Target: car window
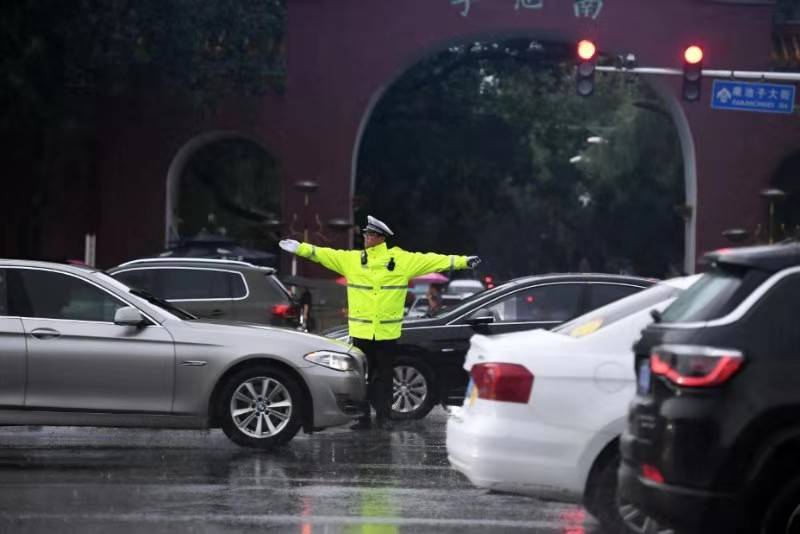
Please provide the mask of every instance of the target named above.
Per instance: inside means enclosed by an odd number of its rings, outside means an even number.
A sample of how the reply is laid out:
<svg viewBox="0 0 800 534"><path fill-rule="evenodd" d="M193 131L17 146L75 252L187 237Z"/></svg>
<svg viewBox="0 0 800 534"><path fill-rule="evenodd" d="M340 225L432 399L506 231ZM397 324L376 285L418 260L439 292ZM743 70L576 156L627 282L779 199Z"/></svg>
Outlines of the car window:
<svg viewBox="0 0 800 534"><path fill-rule="evenodd" d="M4 316L9 315L8 313L6 291L6 274L4 270L0 270L0 316Z"/></svg>
<svg viewBox="0 0 800 534"><path fill-rule="evenodd" d="M771 274L761 270L729 267L718 267L706 273L662 313L662 322L682 322L705 321L716 319L722 317L730 312L740 303Z"/></svg>
<svg viewBox="0 0 800 534"><path fill-rule="evenodd" d="M160 290L156 285L156 278L153 270L145 269L136 269L133 270L115 273L112 275L113 277L131 288L143 290L153 294L158 295Z"/></svg>
<svg viewBox="0 0 800 534"><path fill-rule="evenodd" d="M682 290L667 284L658 284L627 297L616 301L582 315L553 329L553 332L577 338L592 334L621 319L671 298L675 298Z"/></svg>
<svg viewBox="0 0 800 534"><path fill-rule="evenodd" d="M510 284L504 284L482 292L471 295L445 309L441 309L433 314L434 317L446 315L456 315L464 312L472 308L475 301L480 300L491 300L492 297L509 289Z"/></svg>
<svg viewBox="0 0 800 534"><path fill-rule="evenodd" d="M641 291L641 288L628 285L616 284L591 284L589 287L589 300L588 309L593 310L601 307L638 292Z"/></svg>
<svg viewBox="0 0 800 534"><path fill-rule="evenodd" d="M71 320L113 322L116 310L128 305L105 291L76 277L50 271L26 269L10 269L7 271L8 305L10 314L23 317Z"/></svg>
<svg viewBox="0 0 800 534"><path fill-rule="evenodd" d="M564 321L573 317L577 314L582 284L552 284L548 285L533 287L516 292L487 307L493 314L498 322L537 321Z"/></svg>
<svg viewBox="0 0 800 534"><path fill-rule="evenodd" d="M208 269L170 268L154 269L159 292L154 294L168 300L230 299L232 296L229 273L242 279L238 274ZM240 297L245 295L241 293Z"/></svg>
<svg viewBox="0 0 800 534"><path fill-rule="evenodd" d="M292 300L291 293L277 277L271 274L266 274L265 276L269 283L269 286L275 290L277 298L276 300L281 301L288 299Z"/></svg>

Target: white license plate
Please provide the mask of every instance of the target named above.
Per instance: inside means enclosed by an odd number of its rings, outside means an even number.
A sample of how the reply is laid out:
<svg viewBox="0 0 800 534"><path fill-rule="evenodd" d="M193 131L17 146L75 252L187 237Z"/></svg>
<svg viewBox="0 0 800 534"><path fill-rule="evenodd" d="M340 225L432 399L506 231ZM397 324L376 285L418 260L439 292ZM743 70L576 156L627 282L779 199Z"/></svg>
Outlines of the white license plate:
<svg viewBox="0 0 800 534"><path fill-rule="evenodd" d="M650 363L648 359L642 361L639 368L638 383L637 392L641 395L646 395L650 392L651 374Z"/></svg>

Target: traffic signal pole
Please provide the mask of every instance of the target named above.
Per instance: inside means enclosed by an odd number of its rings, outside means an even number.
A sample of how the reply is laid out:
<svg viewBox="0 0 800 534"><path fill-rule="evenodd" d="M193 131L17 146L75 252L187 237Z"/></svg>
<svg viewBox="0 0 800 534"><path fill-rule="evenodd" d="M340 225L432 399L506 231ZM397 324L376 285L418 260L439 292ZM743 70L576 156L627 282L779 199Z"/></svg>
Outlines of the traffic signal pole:
<svg viewBox="0 0 800 534"><path fill-rule="evenodd" d="M800 82L800 73L786 72L761 71L720 70L718 69L703 69L701 74L705 77L733 79L744 79ZM613 66L595 66L596 71L604 72L663 75L683 76L683 69L671 68L647 67L641 67L625 68Z"/></svg>

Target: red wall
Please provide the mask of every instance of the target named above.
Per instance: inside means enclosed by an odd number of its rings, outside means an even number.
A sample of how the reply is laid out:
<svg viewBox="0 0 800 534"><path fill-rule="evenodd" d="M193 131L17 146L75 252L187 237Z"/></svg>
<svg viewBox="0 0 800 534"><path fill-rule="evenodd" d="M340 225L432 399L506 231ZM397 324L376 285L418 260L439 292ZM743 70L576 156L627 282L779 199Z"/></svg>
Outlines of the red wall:
<svg viewBox="0 0 800 534"><path fill-rule="evenodd" d="M606 0L598 20L577 19L567 0L544 0L543 10L515 9L515 0L473 0L468 17L447 0L293 0L289 2L287 84L283 96L228 103L219 114L200 118L187 106L158 94L143 102L109 102L98 169L101 178L100 207L97 216L99 262L105 266L162 248L164 228L164 197L166 173L176 152L195 135L219 128L237 130L260 139L281 162L284 183L283 216L287 221L296 213L311 221L316 213L323 222L335 217L350 218L352 162L360 127L373 100L412 64L452 43L483 37L520 35L573 42L587 36L594 38L605 53L634 52L642 65L680 67L682 49L689 43L701 43L706 50L706 68L767 69L771 48L772 8L688 0L645 2L641 0ZM783 157L800 146L800 126L791 117L711 110L708 100L711 85L708 80L703 101L684 105L695 143L698 182L697 225L697 253L726 244L719 233L730 226L753 226L764 219L764 202L758 195ZM303 195L291 186L299 180L316 180L321 186L311 197L311 208L303 208ZM347 234L324 228L332 246L347 246ZM672 84L675 95L680 89L678 78Z"/></svg>

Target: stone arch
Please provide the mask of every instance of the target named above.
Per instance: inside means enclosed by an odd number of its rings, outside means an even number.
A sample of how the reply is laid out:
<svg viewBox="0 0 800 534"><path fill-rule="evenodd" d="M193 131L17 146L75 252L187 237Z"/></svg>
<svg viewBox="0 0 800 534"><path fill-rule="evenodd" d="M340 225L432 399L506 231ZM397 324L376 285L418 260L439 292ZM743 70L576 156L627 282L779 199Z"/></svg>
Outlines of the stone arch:
<svg viewBox="0 0 800 534"><path fill-rule="evenodd" d="M177 239L178 235L177 215L180 201L179 195L180 183L188 164L199 151L210 145L222 141L237 140L248 142L258 147L266 154L270 154L269 150L257 139L247 134L231 130L216 130L197 135L186 141L174 155L167 171L165 195L165 225L164 242L166 248Z"/></svg>
<svg viewBox="0 0 800 534"><path fill-rule="evenodd" d="M553 42L568 42L569 36L561 32L511 29L507 31L497 30L465 34L461 36L449 37L433 45L417 49L410 53L395 71L372 90L366 104L363 108L352 147L349 188L351 199L355 194L359 157L364 134L377 106L389 89L415 65L428 57L455 45L492 39L502 39L527 38ZM681 215L684 221L684 260L683 271L688 274L694 273L696 269L697 186L697 160L694 139L689 122L684 109L673 87L665 79L650 75L642 77L665 104L679 137L683 157L685 202ZM604 50L600 52L613 57L623 51L611 50ZM351 234L349 246L353 244Z"/></svg>

